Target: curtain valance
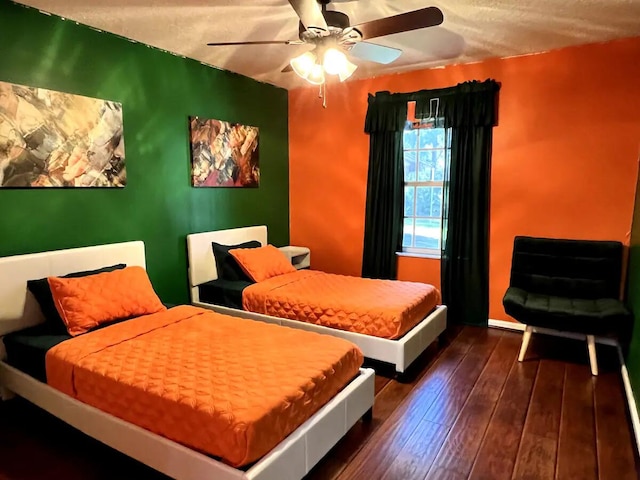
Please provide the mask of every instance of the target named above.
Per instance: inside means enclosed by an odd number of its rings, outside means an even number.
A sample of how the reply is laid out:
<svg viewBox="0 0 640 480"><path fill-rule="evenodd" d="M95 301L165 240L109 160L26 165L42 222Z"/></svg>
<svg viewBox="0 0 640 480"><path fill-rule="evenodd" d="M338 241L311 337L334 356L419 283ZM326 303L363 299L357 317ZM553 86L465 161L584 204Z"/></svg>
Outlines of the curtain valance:
<svg viewBox="0 0 640 480"><path fill-rule="evenodd" d="M365 133L388 131L400 131L404 129L407 118L407 104L412 101L416 101L416 118L423 118L435 113L435 102L431 101L438 98L438 116L444 118L444 126L447 128L463 126L495 126L497 122L497 96L500 86L496 81L490 79L482 82L478 81L464 82L453 87L430 90L424 90L411 93L391 93L387 91L379 92L368 97L368 109L365 124Z"/></svg>

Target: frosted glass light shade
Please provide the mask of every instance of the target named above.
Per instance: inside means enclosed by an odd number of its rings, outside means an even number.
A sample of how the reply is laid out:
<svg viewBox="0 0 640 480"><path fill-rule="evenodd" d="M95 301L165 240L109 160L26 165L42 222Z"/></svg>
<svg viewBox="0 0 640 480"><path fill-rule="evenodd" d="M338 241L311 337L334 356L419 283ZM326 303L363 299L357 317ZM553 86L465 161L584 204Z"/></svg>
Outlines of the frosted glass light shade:
<svg viewBox="0 0 640 480"><path fill-rule="evenodd" d="M344 70L348 61L344 53L334 48L330 48L324 53L323 64L324 68L326 72L331 75L336 75Z"/></svg>
<svg viewBox="0 0 640 480"><path fill-rule="evenodd" d="M338 74L341 82L346 80L347 79L354 73L358 66L354 64L347 59L345 58L346 61L344 66L342 70Z"/></svg>
<svg viewBox="0 0 640 480"><path fill-rule="evenodd" d="M322 65L318 64L314 64L309 74L305 79L310 83L316 85L320 85L324 83L325 79L324 70Z"/></svg>
<svg viewBox="0 0 640 480"><path fill-rule="evenodd" d="M311 52L307 52L294 58L289 62L295 73L301 77L306 79L311 73L313 69L316 64L316 55Z"/></svg>

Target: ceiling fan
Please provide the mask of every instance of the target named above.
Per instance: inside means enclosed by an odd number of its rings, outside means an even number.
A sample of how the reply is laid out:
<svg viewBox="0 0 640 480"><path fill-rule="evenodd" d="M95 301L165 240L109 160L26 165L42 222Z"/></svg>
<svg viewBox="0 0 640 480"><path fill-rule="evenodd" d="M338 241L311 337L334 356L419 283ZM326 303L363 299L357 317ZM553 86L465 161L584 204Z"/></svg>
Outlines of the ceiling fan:
<svg viewBox="0 0 640 480"><path fill-rule="evenodd" d="M442 11L435 6L351 26L349 17L341 12L326 9L331 0L288 0L300 19L298 40L272 41L222 42L208 43L209 46L250 45L270 44L293 45L309 44L313 46L312 50L292 59L283 72L292 70L312 84L321 85L325 82L325 74L337 75L342 82L350 77L358 67L347 58L346 51L352 57L383 64L391 63L402 54L402 50L368 42L367 40L393 34L439 25L444 19Z"/></svg>

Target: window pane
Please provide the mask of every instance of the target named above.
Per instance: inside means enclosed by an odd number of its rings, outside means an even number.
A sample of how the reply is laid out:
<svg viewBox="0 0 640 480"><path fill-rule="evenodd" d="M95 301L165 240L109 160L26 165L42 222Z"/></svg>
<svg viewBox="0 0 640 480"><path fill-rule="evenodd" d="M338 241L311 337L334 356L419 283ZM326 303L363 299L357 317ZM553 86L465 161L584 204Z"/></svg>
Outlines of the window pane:
<svg viewBox="0 0 640 480"><path fill-rule="evenodd" d="M424 216L429 217L436 216L431 212L432 194L434 187L417 187L416 190L417 199L416 204L416 216Z"/></svg>
<svg viewBox="0 0 640 480"><path fill-rule="evenodd" d="M436 165L436 158L439 151L437 150L434 151L429 150L425 151L419 151L418 172L418 181L429 181L433 180L433 175L434 169Z"/></svg>
<svg viewBox="0 0 640 480"><path fill-rule="evenodd" d="M403 137L404 149L417 149L418 130L409 129L405 129L404 132Z"/></svg>
<svg viewBox="0 0 640 480"><path fill-rule="evenodd" d="M416 151L404 151L404 178L405 182L412 181L416 181Z"/></svg>
<svg viewBox="0 0 640 480"><path fill-rule="evenodd" d="M404 199L404 216L414 216L414 205L415 187L405 186Z"/></svg>
<svg viewBox="0 0 640 480"><path fill-rule="evenodd" d="M444 181L445 160L445 150L439 150L436 155L434 171L434 180L439 181ZM446 151L450 156L450 149Z"/></svg>
<svg viewBox="0 0 640 480"><path fill-rule="evenodd" d="M425 128L419 130L419 149L439 148L443 148L445 145L445 130L441 128Z"/></svg>
<svg viewBox="0 0 640 480"><path fill-rule="evenodd" d="M416 219L415 232L415 248L425 248L438 249L440 248L441 220L437 219Z"/></svg>
<svg viewBox="0 0 640 480"><path fill-rule="evenodd" d="M403 234L403 238L402 247L412 247L413 245L414 228L413 224L414 220L413 218L404 218Z"/></svg>
<svg viewBox="0 0 640 480"><path fill-rule="evenodd" d="M437 217L442 217L442 187L433 187L431 199L432 203L431 204L431 208L432 216Z"/></svg>

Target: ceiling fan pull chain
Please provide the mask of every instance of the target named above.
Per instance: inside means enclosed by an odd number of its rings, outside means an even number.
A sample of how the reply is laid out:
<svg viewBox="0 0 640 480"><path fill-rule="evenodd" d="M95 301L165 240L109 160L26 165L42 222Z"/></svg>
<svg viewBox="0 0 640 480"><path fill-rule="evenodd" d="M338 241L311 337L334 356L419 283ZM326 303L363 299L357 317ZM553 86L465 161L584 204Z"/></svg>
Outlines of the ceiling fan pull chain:
<svg viewBox="0 0 640 480"><path fill-rule="evenodd" d="M326 82L319 85L319 93L318 97L323 99L323 107L326 108Z"/></svg>

